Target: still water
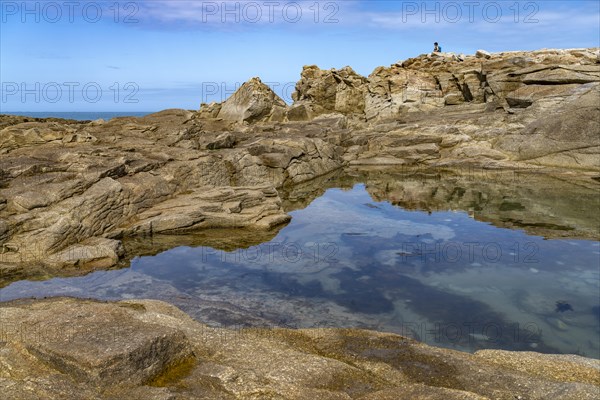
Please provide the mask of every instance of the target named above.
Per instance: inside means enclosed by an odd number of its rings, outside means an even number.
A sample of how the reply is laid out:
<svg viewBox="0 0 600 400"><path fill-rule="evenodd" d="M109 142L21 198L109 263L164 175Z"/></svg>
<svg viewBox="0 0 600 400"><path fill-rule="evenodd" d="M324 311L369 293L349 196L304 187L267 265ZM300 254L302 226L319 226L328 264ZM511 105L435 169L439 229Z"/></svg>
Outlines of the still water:
<svg viewBox="0 0 600 400"><path fill-rule="evenodd" d="M366 172L326 178L283 193L293 222L277 231L262 233L247 231L206 231L194 235L139 238L124 242L130 256L122 269L94 272L81 277L53 278L42 281L23 280L10 283L0 290L0 300L61 295L107 299L156 298L173 303L200 321L219 326L353 327L394 332L434 345L470 351L486 348L571 353L600 358L600 244L598 240L598 188L592 180L584 184L559 179L523 174L487 176L456 174L431 174Z"/></svg>

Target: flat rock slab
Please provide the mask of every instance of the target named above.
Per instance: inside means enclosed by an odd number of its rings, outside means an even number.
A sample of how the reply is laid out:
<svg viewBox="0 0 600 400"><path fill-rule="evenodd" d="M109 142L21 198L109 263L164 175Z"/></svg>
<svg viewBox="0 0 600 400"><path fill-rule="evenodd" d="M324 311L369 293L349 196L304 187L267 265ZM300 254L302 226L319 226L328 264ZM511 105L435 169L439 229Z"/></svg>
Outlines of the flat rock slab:
<svg viewBox="0 0 600 400"><path fill-rule="evenodd" d="M241 188L237 187L223 187L207 190L197 190L163 202L139 214L136 221L125 231L129 234L147 234L183 232L197 230L201 228L237 228L248 227L269 228L289 222L291 218L283 212L277 191L270 187Z"/></svg>
<svg viewBox="0 0 600 400"><path fill-rule="evenodd" d="M26 311L20 307L0 310L0 319L11 322L8 326L4 325L5 341L12 342L18 341L32 354L42 362L80 381L91 382L103 386L124 383L136 385L146 382L170 366L175 365L192 356L192 348L183 333L170 327L144 323L130 317L132 312L137 312L133 306L124 305L117 307L108 304L94 303L92 307L88 304L74 300L38 303Z"/></svg>
<svg viewBox="0 0 600 400"><path fill-rule="evenodd" d="M481 350L476 352L476 356L495 364L505 366L520 371L543 377L551 377L557 380L562 380L568 382L584 382L600 386L600 361L583 357L576 355L550 355L531 352L521 352L517 353L508 351L498 350Z"/></svg>
<svg viewBox="0 0 600 400"><path fill-rule="evenodd" d="M560 68L561 69L547 70L536 72L526 75L523 79L523 83L528 84L582 84L600 81L600 77L576 71L568 70Z"/></svg>

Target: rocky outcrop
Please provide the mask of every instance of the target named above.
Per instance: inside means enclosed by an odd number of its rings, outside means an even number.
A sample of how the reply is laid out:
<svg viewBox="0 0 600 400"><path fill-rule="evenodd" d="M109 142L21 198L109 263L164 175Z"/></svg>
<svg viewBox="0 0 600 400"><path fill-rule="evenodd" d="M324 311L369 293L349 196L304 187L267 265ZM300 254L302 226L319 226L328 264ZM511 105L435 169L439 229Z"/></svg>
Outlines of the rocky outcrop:
<svg viewBox="0 0 600 400"><path fill-rule="evenodd" d="M506 161L523 161L536 165L600 170L600 150L597 145L600 128L600 49L573 49L523 52L490 53L480 49L474 56L457 55L450 53L431 53L397 63L389 67L378 67L366 79L349 68L322 70L315 66L304 67L293 97L295 103L285 109L284 121L310 121L322 115L343 115L349 118L349 125L366 133L375 125L390 122L420 121L413 127L401 127L408 133L427 131L442 139L441 144L387 149L385 143L398 140L384 138L380 129L372 142L366 134L354 141L369 143L349 146L345 159L356 164L389 165L420 163L442 158L456 160L486 160L497 166ZM212 105L205 112L220 106ZM377 158L368 154L371 149Z"/></svg>
<svg viewBox="0 0 600 400"><path fill-rule="evenodd" d="M600 164L600 83L588 83L569 88L532 102L527 115L531 120L523 129L497 139L495 145L496 149L512 154L515 159L522 160L541 165L592 168L596 169Z"/></svg>
<svg viewBox="0 0 600 400"><path fill-rule="evenodd" d="M312 109L334 111L344 113L360 113L364 108L354 106L365 101L364 116L368 121L401 117L404 113L414 111L431 111L444 106L451 106L466 103L485 103L494 101L513 107L515 96L522 96L535 91L530 85L551 85L582 84L600 82L600 68L597 49L578 49L529 52L519 52L491 54L480 49L475 56L457 56L451 53L433 53L406 60L387 68L379 67L366 79L347 69L323 71L314 66L305 67L293 99ZM553 94L546 88L538 91L538 98ZM352 94L351 98L339 95L340 91ZM522 107L533 104L526 102L515 102ZM344 91L348 86L353 89Z"/></svg>
<svg viewBox="0 0 600 400"><path fill-rule="evenodd" d="M369 77L366 101L365 117L368 121L399 118L404 113L420 110L431 110L444 105L442 93L434 76L418 70L409 70L397 65L388 68L382 67L377 68Z"/></svg>
<svg viewBox="0 0 600 400"><path fill-rule="evenodd" d="M395 165L444 159L476 160L487 159L496 166L501 161L524 161L536 165L600 170L598 142L600 91L599 49L575 49L571 50L545 50L529 52L488 53L480 50L474 57L448 53L433 53L406 60L388 67L379 67L366 79L348 67L338 70L321 70L315 66L304 67L294 95L294 103L286 111L285 121L309 121L320 115L333 113L348 116L350 125L367 133L375 125L391 121L401 122L419 120L415 127L401 126L405 132L426 130L442 138L441 150L432 145L413 147L401 146L401 150L388 149L380 143L390 142L378 130L375 141L367 139L368 145L348 146L346 160L356 164ZM379 157L368 156L369 149Z"/></svg>
<svg viewBox="0 0 600 400"><path fill-rule="evenodd" d="M125 229L124 234L130 236L142 234L149 235L156 233L179 233L190 232L202 229L255 227L267 230L290 221L290 217L282 212L277 191L270 187L262 188L258 187L242 188L236 187L207 190L196 190L162 202L138 214L130 225Z"/></svg>
<svg viewBox="0 0 600 400"><path fill-rule="evenodd" d="M129 398L170 399L174 398L273 399L396 399L400 397L442 399L595 399L600 386L599 361L571 355L549 355L488 350L470 354L428 346L395 334L349 329L320 329L292 330L266 327L235 330L209 327L193 320L175 307L158 301L140 300L109 303L70 299L53 299L40 301L27 300L1 304L0 313L3 322L0 340L0 389L7 398L79 399L84 398L112 399Z"/></svg>
<svg viewBox="0 0 600 400"><path fill-rule="evenodd" d="M579 171L586 178L600 171L600 67L597 49L497 53L479 57L438 53L419 56L388 67L379 67L366 79L348 67L324 71L315 66L305 67L297 84L293 105L288 106L258 78L253 78L222 104L203 105L201 111L168 110L141 118L119 118L108 121L71 121L0 116L0 260L3 270L19 270L19 265L36 266L107 267L123 257L122 238L134 235L186 232L207 228L244 227L267 230L287 221L278 189L305 182L346 166L386 166L435 167L473 166L490 169L534 169L562 168Z"/></svg>
<svg viewBox="0 0 600 400"><path fill-rule="evenodd" d="M477 50L475 55L477 58L481 58L490 59L492 54L484 50Z"/></svg>
<svg viewBox="0 0 600 400"><path fill-rule="evenodd" d="M294 104L288 114L289 120L299 120L310 119L319 115L338 112L345 114L363 114L365 110L366 79L355 72L349 67L345 67L339 70L333 69L324 71L314 66L305 66L302 72L300 81L296 84L296 90L292 96Z"/></svg>
<svg viewBox="0 0 600 400"><path fill-rule="evenodd" d="M105 267L115 264L123 254L119 239L129 235L186 232L197 229L243 227L267 230L290 219L284 212L276 188L307 180L342 167L341 149L319 138L295 137L261 138L242 130L230 131L230 122L200 119L185 110L169 110L143 118L123 118L105 122L84 122L76 124L53 122L24 122L17 120L0 132L3 142L0 163L2 182L0 189L0 264L48 264L56 266ZM95 138L88 141L64 140L74 136Z"/></svg>
<svg viewBox="0 0 600 400"><path fill-rule="evenodd" d="M233 95L220 105L217 117L228 121L245 122L251 123L265 121L274 121L279 122L283 121L286 106L285 102L258 78L252 78L251 80L243 84ZM215 112L211 110L209 113Z"/></svg>
<svg viewBox="0 0 600 400"><path fill-rule="evenodd" d="M458 113L479 113L479 121L452 121L453 124L474 125L483 131L489 127L488 120L499 128L496 138L486 138L485 143L474 143L475 135L469 135L467 147L455 149L451 154L460 158L477 158L481 156L494 160L525 160L534 164L595 169L599 169L598 133L600 129L600 69L598 49L576 49L572 50L545 50L533 52L489 53L481 50L474 56L459 56L449 53L434 53L407 60L387 68L379 67L367 78L360 77L352 71L323 71L313 66L305 67L294 98L298 103L292 106L294 111L301 110L304 118L323 112L337 112L366 120L368 126L378 122L411 119L414 113L430 113L424 120L434 118L439 126L441 116ZM356 162L371 164L403 164L423 159L422 152L439 155L431 145L427 150L417 147L400 152L400 154L413 153L408 159L396 155L372 157L358 157L366 160ZM485 114L501 108L510 118L496 114L492 117ZM381 144L368 142L379 154ZM449 138L445 143L453 143L454 139Z"/></svg>

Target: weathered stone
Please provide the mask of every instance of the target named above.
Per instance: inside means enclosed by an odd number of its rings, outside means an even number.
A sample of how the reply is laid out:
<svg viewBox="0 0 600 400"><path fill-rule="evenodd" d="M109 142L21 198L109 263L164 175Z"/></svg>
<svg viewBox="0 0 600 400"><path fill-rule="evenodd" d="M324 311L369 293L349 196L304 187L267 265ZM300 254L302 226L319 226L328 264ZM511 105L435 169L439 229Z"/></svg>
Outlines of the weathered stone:
<svg viewBox="0 0 600 400"><path fill-rule="evenodd" d="M444 104L447 105L456 105L464 103L464 98L462 94L458 93L452 93L445 96L444 97Z"/></svg>
<svg viewBox="0 0 600 400"><path fill-rule="evenodd" d="M305 66L301 75L301 80L297 83L295 92L292 97L295 103L307 105L310 109L310 114L316 115L333 112L352 113L364 113L365 104L366 78L355 73L350 67L346 67L339 70L334 69L326 71L321 70L315 66Z"/></svg>
<svg viewBox="0 0 600 400"><path fill-rule="evenodd" d="M0 243L3 243L8 236L9 234L9 230L10 228L8 222L2 219L0 219Z"/></svg>
<svg viewBox="0 0 600 400"><path fill-rule="evenodd" d="M223 133L217 137L215 141L211 142L206 146L208 150L226 149L231 148L235 146L236 140L235 136L230 133Z"/></svg>
<svg viewBox="0 0 600 400"><path fill-rule="evenodd" d="M199 112L201 118L217 118L220 111L221 111L222 105L221 103L212 102L211 104L202 103Z"/></svg>
<svg viewBox="0 0 600 400"><path fill-rule="evenodd" d="M548 97L565 96L572 90L577 88L580 85L527 85L505 95L505 98L510 107L526 108L532 105L537 100Z"/></svg>
<svg viewBox="0 0 600 400"><path fill-rule="evenodd" d="M583 85L566 91L550 100L538 100L535 105L526 109L535 116L525 129L516 134L500 137L494 146L498 150L515 154L516 158L522 160L535 160L547 165L564 166L570 165L581 168L600 169L598 134L600 130L600 83Z"/></svg>
<svg viewBox="0 0 600 400"><path fill-rule="evenodd" d="M492 54L484 50L477 50L476 53L476 57L479 58L490 59Z"/></svg>
<svg viewBox="0 0 600 400"><path fill-rule="evenodd" d="M443 99L436 78L430 74L419 71L409 70L393 66L389 68L379 67L368 77L368 94L366 100L365 115L368 121L389 118L398 118L403 112L429 109L443 106Z"/></svg>
<svg viewBox="0 0 600 400"><path fill-rule="evenodd" d="M0 310L4 323L10 324L11 329L4 339L13 344L19 344L41 362L60 372L68 375L77 381L92 386L106 387L117 384L140 385L163 373L170 367L178 364L193 356L193 350L188 340L182 332L171 327L145 323L129 316L131 312L143 313L143 306L128 308L127 304L115 307L111 305L96 303L91 307L83 303L71 300L41 303L25 308L18 307Z"/></svg>
<svg viewBox="0 0 600 400"><path fill-rule="evenodd" d="M287 112L286 116L289 121L307 121L311 119L311 112L306 104L299 104L290 107Z"/></svg>
<svg viewBox="0 0 600 400"><path fill-rule="evenodd" d="M117 263L124 254L123 248L120 241L102 238L91 238L83 241L57 253L50 256L47 261L55 265L66 266L79 266L84 265L88 268L109 268Z"/></svg>
<svg viewBox="0 0 600 400"><path fill-rule="evenodd" d="M289 222L290 217L283 212L280 206L279 198L269 196L272 188L218 188L210 190L200 190L160 203L138 215L135 222L130 226L125 228L125 233L129 235L187 232L202 229L255 227L270 229L277 225Z"/></svg>
<svg viewBox="0 0 600 400"><path fill-rule="evenodd" d="M600 76L585 73L562 68L558 68L554 69L549 69L542 71L531 73L524 76L522 80L524 84L540 84L544 85L551 84L555 85L568 84L582 84L594 82L600 82Z"/></svg>
<svg viewBox="0 0 600 400"><path fill-rule="evenodd" d="M167 232L214 226L233 226L237 223L233 217L236 207L222 208L203 223L199 218L205 216L202 199L190 196L217 188L256 186L243 195L252 198L267 185L282 186L287 182L301 182L342 167L342 150L320 139L304 137L305 129L277 141L268 152L281 154L279 163L248 156L248 150L253 140L240 131L234 133L231 122L203 118L185 110L167 110L142 118L118 118L100 125L84 122L77 124L65 123L69 130L89 132L99 139L95 142L71 143L67 146L57 146L49 142L40 143L34 148L19 148L7 143L8 153L0 159L1 185L0 220L5 221L1 236L3 250L2 261L15 264L16 269L20 263L37 263L58 266L87 267L106 267L117 262L121 253L117 239L138 230L131 228L151 217L143 213L171 199L173 208L163 207L154 227ZM264 207L247 206L236 216L241 225L269 229L288 220L278 205L276 191L273 201L264 200ZM19 136L18 132L31 129L27 122L8 116L18 124L3 126ZM319 122L320 126L340 127L347 117L338 115ZM52 120L53 131L58 132L61 122ZM42 130L45 122L32 122ZM144 228L138 231L145 234L153 230ZM202 152L200 148L211 148L212 152ZM196 207L184 203L197 201ZM102 237L116 239L101 242ZM289 163L293 158L296 162L292 168ZM231 146L240 140L239 148ZM294 170L302 174L295 177ZM324 127L314 132L324 132ZM319 151L313 142L318 142Z"/></svg>
<svg viewBox="0 0 600 400"><path fill-rule="evenodd" d="M598 379L599 361L580 357L487 351L470 354L428 346L395 334L349 329L314 329L302 330L249 328L235 331L207 326L193 320L174 307L158 301L142 300L109 303L61 298L37 301L28 300L0 304L3 326L0 356L0 389L14 398L31 398L40 395L47 399L114 398L203 398L244 399L248 398L333 399L396 399L400 397L431 399L538 399L555 398L579 400L596 398L600 383Z"/></svg>
<svg viewBox="0 0 600 400"><path fill-rule="evenodd" d="M243 84L233 95L222 104L217 117L229 121L254 123L252 122L266 121L277 115L282 115L282 109L286 108L286 103L258 78L254 78Z"/></svg>

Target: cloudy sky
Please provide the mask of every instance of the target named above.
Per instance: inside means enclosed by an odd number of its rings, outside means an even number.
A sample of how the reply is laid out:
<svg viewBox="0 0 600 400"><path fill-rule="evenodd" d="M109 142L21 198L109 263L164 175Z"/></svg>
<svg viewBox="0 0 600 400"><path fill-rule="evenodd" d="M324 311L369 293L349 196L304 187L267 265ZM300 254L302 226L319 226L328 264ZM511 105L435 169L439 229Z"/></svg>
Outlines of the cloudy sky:
<svg viewBox="0 0 600 400"><path fill-rule="evenodd" d="M431 51L435 40L441 43L444 51L471 54L481 48L489 51L526 50L551 48L600 47L600 1L376 1L257 0L253 1L152 0L140 1L0 1L0 74L1 88L0 111L153 111L169 108L197 109L202 102L223 100L242 83L252 77L259 76L286 99L290 97L303 65L315 64L323 68L339 68L349 65L364 76L370 74L374 68Z"/></svg>

